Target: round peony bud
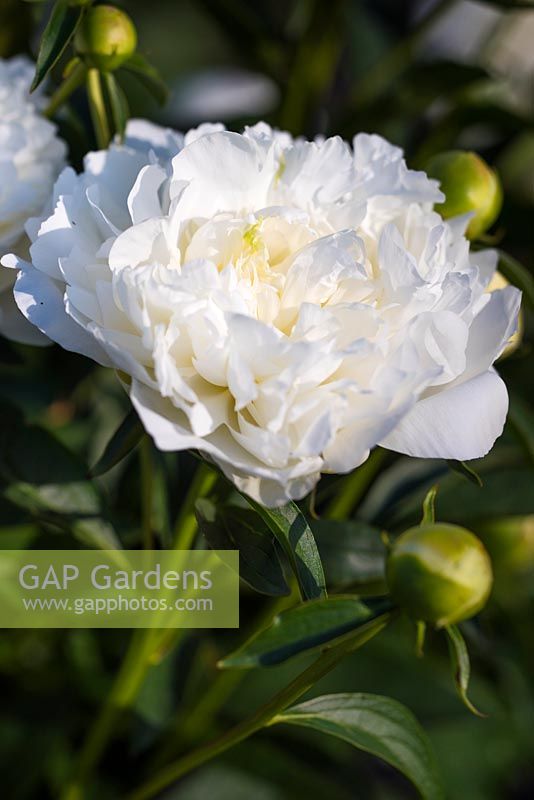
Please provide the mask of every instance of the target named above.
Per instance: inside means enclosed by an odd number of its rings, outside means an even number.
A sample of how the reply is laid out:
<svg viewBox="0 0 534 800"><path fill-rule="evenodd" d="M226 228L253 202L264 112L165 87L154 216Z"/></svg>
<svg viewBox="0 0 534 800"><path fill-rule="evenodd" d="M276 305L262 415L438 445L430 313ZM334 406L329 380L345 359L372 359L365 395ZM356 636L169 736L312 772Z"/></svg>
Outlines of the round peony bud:
<svg viewBox="0 0 534 800"><path fill-rule="evenodd" d="M466 233L468 239L477 239L496 221L502 206L502 191L500 181L496 171L492 170L481 157L472 152L454 150L439 154L430 159L426 167L429 176L440 181L440 187L446 198L444 202L436 205L435 209L446 219L470 212L474 214L469 223Z"/></svg>
<svg viewBox="0 0 534 800"><path fill-rule="evenodd" d="M520 574L531 574L534 569L534 515L493 518L477 522L477 530L492 558L496 571L516 576Z"/></svg>
<svg viewBox="0 0 534 800"><path fill-rule="evenodd" d="M84 16L75 36L75 48L78 55L85 61L87 65L105 71L114 71L134 54L137 44L137 34L133 22L126 13L112 6L102 5L88 10Z"/></svg>
<svg viewBox="0 0 534 800"><path fill-rule="evenodd" d="M479 612L487 602L492 586L492 567L487 551L476 536L462 527L446 524L428 524L410 529L401 535L392 546L387 563L387 582L393 599L414 619L430 623L439 628L468 618Z"/></svg>

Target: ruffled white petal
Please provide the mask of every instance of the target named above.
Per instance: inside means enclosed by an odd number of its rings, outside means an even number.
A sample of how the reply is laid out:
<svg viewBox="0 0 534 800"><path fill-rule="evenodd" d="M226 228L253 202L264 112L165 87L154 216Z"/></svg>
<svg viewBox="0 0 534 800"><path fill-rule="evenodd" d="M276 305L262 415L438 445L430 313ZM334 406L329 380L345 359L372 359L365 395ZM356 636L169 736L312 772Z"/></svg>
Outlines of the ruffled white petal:
<svg viewBox="0 0 534 800"><path fill-rule="evenodd" d="M5 262L19 270L15 293L19 308L38 329L67 349L80 352L129 376L125 385L147 431L161 450L197 449L217 465L238 488L268 506L303 497L324 472L348 472L362 463L377 443L419 456L466 459L483 455L500 433L506 412L506 391L491 366L514 329L519 294L511 287L490 297L485 291L495 264L495 254L471 253L463 232L466 220L443 221L431 208L442 197L435 182L407 168L400 150L379 137L359 135L352 149L339 138L304 142L259 122L241 135L207 124L182 136L136 120L129 126L125 144L87 155L81 176L66 169L58 179L48 214L28 226L31 262L10 257Z"/></svg>
<svg viewBox="0 0 534 800"><path fill-rule="evenodd" d="M508 408L508 397L505 384L492 368L463 383L454 385L419 401L389 435L379 443L384 447L414 457L467 460L479 458L487 454L503 430Z"/></svg>

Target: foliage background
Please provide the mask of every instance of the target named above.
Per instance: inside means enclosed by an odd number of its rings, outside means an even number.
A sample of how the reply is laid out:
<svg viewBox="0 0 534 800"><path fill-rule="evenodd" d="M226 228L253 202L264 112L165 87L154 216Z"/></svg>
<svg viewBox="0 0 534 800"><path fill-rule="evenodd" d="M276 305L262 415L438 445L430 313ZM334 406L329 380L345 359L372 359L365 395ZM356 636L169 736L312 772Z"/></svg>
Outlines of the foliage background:
<svg viewBox="0 0 534 800"><path fill-rule="evenodd" d="M141 49L158 68L173 90L163 111L143 92L128 86L133 112L182 129L214 117L237 129L259 117L295 133L307 135L377 131L405 148L410 165L421 167L430 154L454 147L474 149L499 168L505 190L504 210L493 233L497 243L531 270L534 266L534 52L534 12L512 2L424 2L396 0L274 0L250 3L245 0L132 0L123 4L137 24ZM527 308L521 349L499 366L512 394L512 414L504 435L490 455L476 465L485 485L480 490L441 463L385 455L351 510L354 519L395 533L418 521L425 490L439 479L437 518L465 524L485 536L494 555L497 580L492 602L478 620L464 627L473 657L473 700L490 714L484 721L469 715L455 696L444 641L432 635L423 661L415 657L413 627L402 620L335 670L312 692L369 691L395 696L411 708L427 730L436 748L450 799L521 800L534 795L534 744L531 733L534 716L534 482L534 428L532 402L532 320ZM127 402L112 374L56 347L40 350L1 342L0 347L0 545L4 548L121 545L135 547L140 543L139 450L99 480L88 482L86 473L127 411ZM13 800L56 798L88 725L106 693L127 644L128 631L3 631L0 636L0 747L2 795ZM194 709L213 683L217 658L235 647L257 614L267 613L269 600L242 590L242 633L192 634L150 673L135 707L124 718L99 771L94 797L115 799L139 780L169 727L178 730L179 747L219 730L257 705L302 665L293 665L230 675L220 688L221 711L201 717ZM186 800L205 797L270 800L294 797L381 800L412 797L414 791L392 770L340 743L297 728L263 732L198 772L164 796ZM150 521L157 536L166 540L196 466L191 455L150 453L155 495ZM3 0L0 10L0 54L35 50L48 4ZM91 131L82 96L75 100L81 127L64 118L75 164L90 144ZM498 527L509 516L521 517L521 535L488 537L488 520ZM348 548L344 563L373 571L377 556ZM320 513L336 493L340 479L323 480L316 502Z"/></svg>

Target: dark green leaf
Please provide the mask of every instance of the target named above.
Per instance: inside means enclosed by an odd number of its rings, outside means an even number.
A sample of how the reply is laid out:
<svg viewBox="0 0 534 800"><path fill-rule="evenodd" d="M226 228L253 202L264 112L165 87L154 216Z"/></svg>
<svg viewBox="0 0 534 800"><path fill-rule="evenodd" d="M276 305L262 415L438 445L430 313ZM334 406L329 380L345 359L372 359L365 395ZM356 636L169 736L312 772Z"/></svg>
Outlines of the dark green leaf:
<svg viewBox="0 0 534 800"><path fill-rule="evenodd" d="M198 499L195 509L199 527L212 548L220 550L230 549L239 551L239 573L241 578L256 591L273 596L282 596L290 593L278 555L273 535L257 514L250 509L234 506L218 507L208 499Z"/></svg>
<svg viewBox="0 0 534 800"><path fill-rule="evenodd" d="M322 696L288 709L273 719L274 723L288 723L311 728L343 740L360 750L370 753L382 759L403 773L414 785L425 800L440 800L444 795L433 752L425 732L411 712L396 700L378 695L345 693Z"/></svg>
<svg viewBox="0 0 534 800"><path fill-rule="evenodd" d="M88 482L63 484L34 485L20 482L22 483L13 483L5 489L4 495L9 501L33 514L40 516L49 512L53 514L75 516L95 516L100 512L100 500L92 484Z"/></svg>
<svg viewBox="0 0 534 800"><path fill-rule="evenodd" d="M31 88L32 92L37 88L61 56L74 34L83 14L83 7L68 5L67 0L57 0L52 10L50 18L42 35L40 48L37 59L35 76Z"/></svg>
<svg viewBox="0 0 534 800"><path fill-rule="evenodd" d="M108 72L104 74L104 79L108 95L115 130L121 140L123 139L126 126L129 116L129 109L127 100L124 92L117 82L113 74Z"/></svg>
<svg viewBox="0 0 534 800"><path fill-rule="evenodd" d="M295 503L291 502L280 508L269 509L259 504L247 497L248 502L278 539L288 558L298 583L303 600L314 599L326 596L325 579L321 560L313 534L304 516Z"/></svg>
<svg viewBox="0 0 534 800"><path fill-rule="evenodd" d="M70 483L85 479L83 464L60 442L50 432L36 426L24 426L19 428L15 428L4 445L2 457L3 469L10 480L38 485Z"/></svg>
<svg viewBox="0 0 534 800"><path fill-rule="evenodd" d="M467 692L470 678L470 661L468 651L463 637L458 627L454 625L445 628L448 639L449 647L453 669L455 682L458 694L464 705L475 715L481 717L487 716L480 712L471 702L467 696Z"/></svg>
<svg viewBox="0 0 534 800"><path fill-rule="evenodd" d="M168 93L168 89L158 72L141 54L137 53L122 65L122 69L134 75L155 98L158 103L162 105L167 101Z"/></svg>
<svg viewBox="0 0 534 800"><path fill-rule="evenodd" d="M511 425L516 433L532 463L534 463L534 412L529 404L515 393L510 395L509 420Z"/></svg>
<svg viewBox="0 0 534 800"><path fill-rule="evenodd" d="M421 520L421 524L433 524L435 521L435 499L437 494L438 488L437 486L433 486L427 493L423 502L423 515Z"/></svg>
<svg viewBox="0 0 534 800"><path fill-rule="evenodd" d="M323 565L328 586L338 589L351 589L365 595L386 594L385 573L385 561L386 551L379 529L359 520L338 521L334 520L321 519L309 521L315 538Z"/></svg>
<svg viewBox="0 0 534 800"><path fill-rule="evenodd" d="M447 464L451 470L457 472L478 487L482 487L483 483L479 475L469 466L463 461L451 460L447 460Z"/></svg>
<svg viewBox="0 0 534 800"><path fill-rule="evenodd" d="M523 294L523 298L530 308L534 310L534 277L530 271L518 261L508 254L499 250L499 259L498 268L502 275L512 284L521 290Z"/></svg>
<svg viewBox="0 0 534 800"><path fill-rule="evenodd" d="M345 596L340 596L321 600L310 601L283 612L275 617L270 627L256 634L237 650L222 660L220 664L223 668L247 668L279 664L300 653L314 649L367 624L384 611L375 612L356 598Z"/></svg>
<svg viewBox="0 0 534 800"><path fill-rule="evenodd" d="M97 477L107 472L115 466L131 452L137 445L145 432L136 412L132 409L124 419L107 444L101 457L89 473L90 477Z"/></svg>

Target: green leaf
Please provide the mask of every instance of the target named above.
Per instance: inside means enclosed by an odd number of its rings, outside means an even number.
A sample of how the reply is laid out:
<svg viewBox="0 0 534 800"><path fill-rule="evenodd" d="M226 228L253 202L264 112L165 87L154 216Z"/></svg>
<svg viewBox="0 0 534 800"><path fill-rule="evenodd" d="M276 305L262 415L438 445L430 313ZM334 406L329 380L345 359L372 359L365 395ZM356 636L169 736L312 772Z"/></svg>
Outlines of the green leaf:
<svg viewBox="0 0 534 800"><path fill-rule="evenodd" d="M451 470L457 472L478 487L482 487L483 483L479 475L469 466L463 461L451 460L447 460L447 464Z"/></svg>
<svg viewBox="0 0 534 800"><path fill-rule="evenodd" d="M530 461L534 464L534 412L529 404L515 393L511 393L510 397L509 418L510 423L529 457Z"/></svg>
<svg viewBox="0 0 534 800"><path fill-rule="evenodd" d="M168 89L158 72L141 54L136 53L122 65L122 69L135 76L154 97L160 105L164 105L168 97Z"/></svg>
<svg viewBox="0 0 534 800"><path fill-rule="evenodd" d="M85 476L85 470L82 462L47 430L34 426L24 426L13 430L4 446L2 456L3 470L12 481L38 485L70 483L83 480Z"/></svg>
<svg viewBox="0 0 534 800"><path fill-rule="evenodd" d="M83 7L68 5L67 0L57 0L54 6L49 20L43 33L37 59L35 76L31 87L31 91L35 90L41 83L52 68L60 58L74 34L83 14Z"/></svg>
<svg viewBox="0 0 534 800"><path fill-rule="evenodd" d="M11 502L37 516L48 515L48 513L67 516L97 516L100 511L100 500L93 486L88 482L78 482L67 484L53 484L33 485L29 483L20 482L9 485L4 491L4 496Z"/></svg>
<svg viewBox="0 0 534 800"><path fill-rule="evenodd" d="M380 529L359 520L340 521L327 519L311 519L309 523L315 538L324 569L328 587L339 589L350 589L365 595L382 595L386 593L385 572L386 549L382 540Z"/></svg>
<svg viewBox="0 0 534 800"><path fill-rule="evenodd" d="M127 456L137 445L144 434L144 429L136 412L132 409L124 419L107 444L103 453L97 462L89 472L90 477L94 478L107 472L115 466Z"/></svg>
<svg viewBox="0 0 534 800"><path fill-rule="evenodd" d="M384 606L375 611L355 598L346 595L304 603L277 615L270 626L256 634L237 650L226 657L218 664L223 668L247 668L279 664L298 654L312 650L334 640L367 624L387 610Z"/></svg>
<svg viewBox="0 0 534 800"><path fill-rule="evenodd" d="M530 308L534 310L534 277L529 270L513 257L501 250L499 256L498 268L502 275L512 284L521 290L523 294L523 298Z"/></svg>
<svg viewBox="0 0 534 800"><path fill-rule="evenodd" d="M290 591L284 575L272 533L253 510L236 506L218 507L208 499L199 499L196 503L195 510L199 528L213 549L237 549L239 553L239 577L255 590L263 594L274 596L288 595Z"/></svg>
<svg viewBox="0 0 534 800"><path fill-rule="evenodd" d="M449 625L445 629L448 639L449 648L454 674L455 683L459 697L470 712L476 716L484 718L486 715L480 712L472 703L467 696L467 692L470 678L470 661L468 651L463 637L458 627L454 625Z"/></svg>
<svg viewBox="0 0 534 800"><path fill-rule="evenodd" d="M421 525L432 524L435 522L435 501L438 489L438 485L434 485L427 493L423 502L423 515L421 521Z"/></svg>
<svg viewBox="0 0 534 800"><path fill-rule="evenodd" d="M290 708L275 717L272 723L287 723L310 728L344 740L358 749L377 756L404 774L418 790L425 800L439 800L445 796L431 746L426 734L412 713L398 701L378 695L342 693L319 697Z"/></svg>
<svg viewBox="0 0 534 800"><path fill-rule="evenodd" d="M108 72L104 74L104 79L108 95L115 130L122 142L129 115L129 107L125 94L112 73Z"/></svg>
<svg viewBox="0 0 534 800"><path fill-rule="evenodd" d="M312 532L304 516L294 502L290 502L281 508L269 509L257 503L244 495L245 499L264 521L280 543L288 558L298 583L302 597L306 600L326 597L325 578L319 552Z"/></svg>
<svg viewBox="0 0 534 800"><path fill-rule="evenodd" d="M113 550L117 550L122 549L122 545L112 525L104 519L95 517L95 518L80 519L72 521L70 528L76 539L86 546L94 549Z"/></svg>

